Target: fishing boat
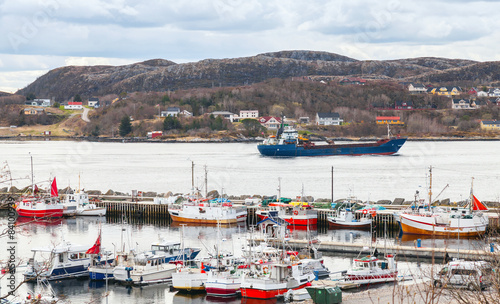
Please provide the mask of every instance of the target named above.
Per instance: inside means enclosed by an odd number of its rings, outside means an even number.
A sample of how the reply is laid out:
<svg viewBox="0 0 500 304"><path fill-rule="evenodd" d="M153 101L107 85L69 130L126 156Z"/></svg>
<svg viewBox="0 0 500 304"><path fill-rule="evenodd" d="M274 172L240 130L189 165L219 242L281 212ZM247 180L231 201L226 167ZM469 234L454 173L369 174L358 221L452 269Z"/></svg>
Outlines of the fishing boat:
<svg viewBox="0 0 500 304"><path fill-rule="evenodd" d="M171 217L174 222L193 223L215 224L219 223L224 224L231 224L241 222L245 222L247 218L247 211L245 206L238 207L234 206L230 201L224 200L196 200L185 202L179 205L174 204L170 205L168 211Z"/></svg>
<svg viewBox="0 0 500 304"><path fill-rule="evenodd" d="M338 229L346 228L347 229L370 229L372 222L372 217L376 216L375 210L362 209L362 216L358 219L356 219L355 212L352 208L352 203L344 203L344 205L339 208L336 215L327 217L329 224L329 228Z"/></svg>
<svg viewBox="0 0 500 304"><path fill-rule="evenodd" d="M31 250L33 253L33 257L29 259L26 271L23 274L26 280L33 280L39 278L46 280L56 280L70 278L86 277L89 275L88 270L90 263L90 255L85 252L92 246L78 245L64 241L60 244L53 247L48 247L34 248Z"/></svg>
<svg viewBox="0 0 500 304"><path fill-rule="evenodd" d="M276 219L278 218L285 221L290 225L295 226L312 226L317 225L317 211L308 206L303 204L295 205L287 204L278 202L276 203L270 203L268 209L261 209L256 211L256 214L259 218L259 220L263 220L267 218Z"/></svg>
<svg viewBox="0 0 500 304"><path fill-rule="evenodd" d="M208 278L207 270L204 270L203 264L201 267L193 266L187 266L181 268L176 272L172 274L172 286L176 289L182 292L198 292L205 291L205 283Z"/></svg>
<svg viewBox="0 0 500 304"><path fill-rule="evenodd" d="M273 299L286 293L291 289L295 290L303 288L307 286L315 279L315 275L307 269L299 262L294 264L288 263L280 263L267 265L269 273L259 276L244 275L240 287L242 298L251 298L264 300L267 299Z"/></svg>
<svg viewBox="0 0 500 304"><path fill-rule="evenodd" d="M345 273L344 276L345 282L350 282L362 285L392 282L396 281L398 272L396 263L395 262L395 255L388 254L381 260L374 255L370 255L360 258L354 259L354 266Z"/></svg>
<svg viewBox="0 0 500 304"><path fill-rule="evenodd" d="M257 147L262 156L281 157L314 156L347 155L389 155L397 153L407 140L406 138L390 136L390 132L388 130L388 138L379 140L375 142L338 144L332 143L320 144L316 144L306 139L299 136L298 131L289 126L285 129L281 126L276 136L268 138L261 143Z"/></svg>
<svg viewBox="0 0 500 304"><path fill-rule="evenodd" d="M166 282L172 280L172 274L176 272L177 266L176 262L190 260L194 259L202 249L198 248L182 248L181 242L169 242L162 241L151 244L151 250L136 255L132 258L127 259L125 262L114 267L113 274L115 280L126 284L139 285L144 285L148 284Z"/></svg>
<svg viewBox="0 0 500 304"><path fill-rule="evenodd" d="M106 216L106 208L102 207L97 207L94 203L90 203L88 194L82 190L78 190L71 194L67 194L65 199L62 204L64 209L63 211L63 215L68 216L72 215L81 216Z"/></svg>
<svg viewBox="0 0 500 304"><path fill-rule="evenodd" d="M37 186L33 184L32 189L32 195L27 196L23 197L20 201L16 203L15 209L20 217L43 218L57 218L63 216L63 206L59 203L58 192L56 181L56 178L53 178L51 185L51 189L50 196L43 195L39 194L39 191Z"/></svg>
<svg viewBox="0 0 500 304"><path fill-rule="evenodd" d="M472 183L469 203L466 207L436 208L431 208L432 196L431 188L432 184L430 181L429 192L429 203L428 208L419 209L418 212L404 212L399 214L399 218L402 231L406 234L416 234L438 236L448 236L453 237L457 236L468 237L479 237L485 234L489 219L483 212L489 209L477 199L473 193ZM432 173L432 166L430 172Z"/></svg>

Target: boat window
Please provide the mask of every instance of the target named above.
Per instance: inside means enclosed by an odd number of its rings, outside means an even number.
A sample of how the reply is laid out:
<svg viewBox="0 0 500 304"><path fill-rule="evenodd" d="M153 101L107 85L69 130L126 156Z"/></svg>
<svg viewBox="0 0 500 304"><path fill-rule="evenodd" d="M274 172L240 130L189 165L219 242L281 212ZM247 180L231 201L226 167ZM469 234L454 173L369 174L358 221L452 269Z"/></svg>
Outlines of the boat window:
<svg viewBox="0 0 500 304"><path fill-rule="evenodd" d="M70 259L78 259L78 254L77 253L73 253L70 255Z"/></svg>
<svg viewBox="0 0 500 304"><path fill-rule="evenodd" d="M79 254L79 258L81 259L85 258L85 253L81 252Z"/></svg>
<svg viewBox="0 0 500 304"><path fill-rule="evenodd" d="M152 245L151 248L153 251L159 250L163 250L164 249L160 247L162 246L155 245Z"/></svg>
<svg viewBox="0 0 500 304"><path fill-rule="evenodd" d="M57 255L59 256L59 262L62 263L64 262L64 258L62 254Z"/></svg>

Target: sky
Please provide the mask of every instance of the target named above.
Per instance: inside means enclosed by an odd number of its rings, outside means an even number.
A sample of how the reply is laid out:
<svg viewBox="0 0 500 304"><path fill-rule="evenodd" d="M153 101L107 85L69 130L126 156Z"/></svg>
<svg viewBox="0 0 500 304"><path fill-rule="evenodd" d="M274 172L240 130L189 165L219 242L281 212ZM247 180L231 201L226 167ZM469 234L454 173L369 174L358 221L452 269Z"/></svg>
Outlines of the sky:
<svg viewBox="0 0 500 304"><path fill-rule="evenodd" d="M439 57L491 61L500 60L500 19L496 14L500 9L500 1L428 0L413 1L403 0L373 1L365 0L181 0L0 0L0 91L13 92L26 86L51 69L71 65L121 65L157 58L167 59L178 63L193 62L209 58L217 59L253 56L261 53L285 50L307 50L331 52L362 60L377 60L422 57Z"/></svg>

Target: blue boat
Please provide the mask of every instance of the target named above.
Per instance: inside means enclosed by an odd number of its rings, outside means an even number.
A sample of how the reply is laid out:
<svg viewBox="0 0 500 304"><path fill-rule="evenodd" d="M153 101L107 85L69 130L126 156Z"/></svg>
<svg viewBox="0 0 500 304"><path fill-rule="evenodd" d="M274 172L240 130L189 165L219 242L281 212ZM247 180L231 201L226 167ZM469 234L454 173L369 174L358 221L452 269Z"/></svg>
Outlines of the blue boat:
<svg viewBox="0 0 500 304"><path fill-rule="evenodd" d="M37 279L48 280L55 280L71 278L85 277L89 276L88 268L91 261L91 255L86 253L88 249L92 247L88 245L77 245L63 241L62 243L54 247L33 248L32 251L35 254L29 260L26 271L23 274L26 280L33 280ZM109 260L108 263L113 261Z"/></svg>
<svg viewBox="0 0 500 304"><path fill-rule="evenodd" d="M266 139L263 143L258 145L258 150L263 156L280 157L313 156L348 155L356 156L361 155L390 155L398 152L408 138L401 137L389 137L386 139L382 139L375 142L358 143L336 144L332 143L322 144L316 144L306 139L299 138L297 130L290 128L283 130L281 127L277 136Z"/></svg>

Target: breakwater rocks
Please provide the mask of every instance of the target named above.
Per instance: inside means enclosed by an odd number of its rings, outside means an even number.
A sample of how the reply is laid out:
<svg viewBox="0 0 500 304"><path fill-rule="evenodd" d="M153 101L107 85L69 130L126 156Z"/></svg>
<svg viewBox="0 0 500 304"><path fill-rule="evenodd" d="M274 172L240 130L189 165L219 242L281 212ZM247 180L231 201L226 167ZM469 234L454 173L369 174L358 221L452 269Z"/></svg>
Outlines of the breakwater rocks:
<svg viewBox="0 0 500 304"><path fill-rule="evenodd" d="M120 200L134 199L151 200L156 197L166 198L173 197L183 196L183 193L176 193L170 192L160 193L152 191L136 191L131 193L118 191L111 189L104 192L99 190L87 190L83 190L91 196L99 198L104 197L111 200L115 199ZM22 188L18 188L14 186L0 188L0 203L11 197L18 199L21 195L31 193L31 185ZM392 200L364 201L358 200L352 201L361 204L392 206L409 206L415 202L412 200L406 200L403 198L396 198ZM246 194L248 195L230 195L226 196L227 199L239 201L243 201L248 198L258 199L271 201L277 199L277 195ZM434 201L431 206L461 207L466 206L468 201L453 202L448 198L440 200ZM316 203L325 205L331 203L331 198L315 198L311 196L292 198L294 200L312 203ZM488 208L500 208L500 202L488 201L482 201ZM71 194L75 191L68 187L58 190L61 195ZM220 193L216 190L213 190L208 193L208 197L216 198L220 197ZM338 204L351 199L343 198L333 200ZM39 193L46 193L51 190L40 189ZM202 197L203 193L198 193L198 196Z"/></svg>

